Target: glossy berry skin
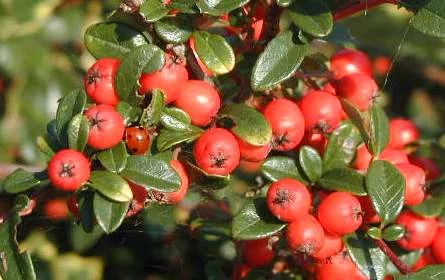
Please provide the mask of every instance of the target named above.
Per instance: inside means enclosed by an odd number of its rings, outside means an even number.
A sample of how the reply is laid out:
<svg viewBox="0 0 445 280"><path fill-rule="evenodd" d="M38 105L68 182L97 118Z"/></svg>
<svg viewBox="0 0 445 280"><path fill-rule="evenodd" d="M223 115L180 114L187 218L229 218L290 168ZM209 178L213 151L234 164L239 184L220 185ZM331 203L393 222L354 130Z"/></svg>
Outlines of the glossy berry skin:
<svg viewBox="0 0 445 280"><path fill-rule="evenodd" d="M346 192L333 192L326 197L320 204L318 208L318 219L320 223L327 232L333 235L343 236L343 235L351 233L357 230L360 226L362 222L361 205L357 198L351 194Z"/></svg>
<svg viewBox="0 0 445 280"><path fill-rule="evenodd" d="M273 260L276 254L269 246L269 238L263 238L265 239L249 240L243 242L243 255L245 263L249 266L253 268L261 267L266 266Z"/></svg>
<svg viewBox="0 0 445 280"><path fill-rule="evenodd" d="M300 144L300 146L308 145L317 150L320 155L323 155L326 149L327 144L328 140L324 135L320 133L316 133L306 132Z"/></svg>
<svg viewBox="0 0 445 280"><path fill-rule="evenodd" d="M378 216L376 211L372 203L372 202L368 196L359 196L357 198L360 202L363 213L363 223L366 224L372 224L379 223L380 221L380 217Z"/></svg>
<svg viewBox="0 0 445 280"><path fill-rule="evenodd" d="M90 167L89 160L81 153L77 151L69 149L65 149L58 152L53 156L48 165L48 174L52 185L56 188L60 189L64 191L75 191L81 187L85 183L89 180L90 176Z"/></svg>
<svg viewBox="0 0 445 280"><path fill-rule="evenodd" d="M101 150L110 148L114 146L120 142L124 136L125 130L124 122L121 116L112 106L106 105L98 105L90 108L85 112L85 115L88 119L90 123L90 128L88 138L88 145L93 148Z"/></svg>
<svg viewBox="0 0 445 280"><path fill-rule="evenodd" d="M76 194L72 194L67 200L66 203L69 210L74 217L78 220L80 219L80 212L79 208L78 199Z"/></svg>
<svg viewBox="0 0 445 280"><path fill-rule="evenodd" d="M305 127L303 114L301 112L299 107L293 102L285 98L281 98L272 101L265 107L263 113L265 118L267 119L271 126L274 137L273 149L280 151L288 151L294 149L301 141L303 137Z"/></svg>
<svg viewBox="0 0 445 280"><path fill-rule="evenodd" d="M418 205L418 204L422 203L425 197L425 190L424 190L426 183L425 172L419 167L415 165L407 163L403 163L399 164L396 164L397 169L401 172L405 179L405 205L412 206Z"/></svg>
<svg viewBox="0 0 445 280"><path fill-rule="evenodd" d="M56 198L58 199L52 199L47 201L44 205L44 212L47 217L53 221L60 221L65 219L68 217L69 211L66 200L61 198Z"/></svg>
<svg viewBox="0 0 445 280"><path fill-rule="evenodd" d="M356 73L362 73L371 77L372 75L372 65L371 61L368 56L364 53L360 51L351 49L344 49L339 51L332 55L330 59L331 69L333 71L335 79L339 79L346 75Z"/></svg>
<svg viewBox="0 0 445 280"><path fill-rule="evenodd" d="M267 22L266 17L267 13L265 5L261 2L259 2L253 10L252 20L251 27L253 31L252 36L252 40L255 41L262 39L265 29Z"/></svg>
<svg viewBox="0 0 445 280"><path fill-rule="evenodd" d="M315 275L315 280L342 280L346 279L351 280L359 280L354 277L356 273L356 267L355 265L345 250L329 258L318 263L316 268Z"/></svg>
<svg viewBox="0 0 445 280"><path fill-rule="evenodd" d="M364 144L357 148L356 156L353 162L352 167L358 170L363 170L363 171L367 170L372 160L372 155ZM380 160L384 160L388 161L393 164L404 163L408 163L408 157L406 153L402 150L398 149L392 149L388 148L383 150L379 157Z"/></svg>
<svg viewBox="0 0 445 280"><path fill-rule="evenodd" d="M399 240L397 242L400 247L406 250L413 250L422 249L428 247L433 241L439 226L437 222L434 218L429 218L421 217L409 211L405 211L401 213L396 221L396 223L404 227L405 229L405 233L403 237Z"/></svg>
<svg viewBox="0 0 445 280"><path fill-rule="evenodd" d="M162 91L165 95L165 101L167 104L171 103L176 100L179 95L180 89L184 83L188 82L188 74L187 70L184 65L175 62L173 57L169 56L166 56L166 61L162 69L151 73L146 74L142 74L139 80L140 85L139 92L141 94L150 94L154 89L158 89Z"/></svg>
<svg viewBox="0 0 445 280"><path fill-rule="evenodd" d="M305 185L298 181L290 178L285 178L275 182L269 187L266 198L268 207L274 216L283 221L292 222L300 218L305 215L307 215L311 207L311 196Z"/></svg>
<svg viewBox="0 0 445 280"><path fill-rule="evenodd" d="M168 193L164 193L164 198L163 200L164 202L173 204L178 203L183 200L186 195L189 188L189 179L186 170L184 166L180 161L176 160L173 160L169 163L178 174L180 176L181 184L178 190L174 192Z"/></svg>
<svg viewBox="0 0 445 280"><path fill-rule="evenodd" d="M238 142L234 135L227 130L222 128L212 128L202 134L195 143L193 153L196 162L199 167L209 174L225 176L229 174L238 166L240 158L240 152Z"/></svg>
<svg viewBox="0 0 445 280"><path fill-rule="evenodd" d="M181 85L178 98L175 102L175 106L188 113L191 119L192 124L199 126L205 126L209 124L216 115L221 105L220 96L214 87L204 81L196 80L189 80L189 81Z"/></svg>
<svg viewBox="0 0 445 280"><path fill-rule="evenodd" d="M440 177L441 173L441 169L439 167L436 163L436 162L431 159L425 157L417 156L409 156L409 162L423 169L426 175L426 179L429 181L434 180Z"/></svg>
<svg viewBox="0 0 445 280"><path fill-rule="evenodd" d="M312 256L318 260L324 260L340 252L343 248L343 242L341 238L337 236L330 235L326 233L325 234L325 235L322 248L314 255Z"/></svg>
<svg viewBox="0 0 445 280"><path fill-rule="evenodd" d="M131 153L136 155L140 155L144 154L150 149L152 141L150 133L148 129L144 127L140 126L133 126L135 127L130 127L126 128L125 133L126 144Z"/></svg>
<svg viewBox="0 0 445 280"><path fill-rule="evenodd" d="M255 146L248 143L237 137L239 146L241 158L243 160L255 162L261 161L265 159L269 153L271 149L271 145L267 144L262 146Z"/></svg>
<svg viewBox="0 0 445 280"><path fill-rule="evenodd" d="M390 138L389 142L388 147L398 149L403 149L407 145L416 142L420 139L420 133L418 129L415 124L411 121L406 119L400 118L395 118L390 121Z"/></svg>
<svg viewBox="0 0 445 280"><path fill-rule="evenodd" d="M142 186L135 184L131 182L128 182L129 185L131 189L133 196L133 198L130 204L129 209L126 215L126 217L130 217L135 215L139 213L145 206L145 202L147 201L148 193L146 188Z"/></svg>
<svg viewBox="0 0 445 280"><path fill-rule="evenodd" d="M445 227L443 226L441 227L440 227L436 234L433 242L431 246L434 256L438 263L445 264L445 249L444 251L445 245Z"/></svg>
<svg viewBox="0 0 445 280"><path fill-rule="evenodd" d="M378 75L382 76L387 75L387 74L390 70L392 65L392 62L390 58L385 56L379 56L374 59L373 64L374 72Z"/></svg>
<svg viewBox="0 0 445 280"><path fill-rule="evenodd" d="M288 224L286 236L289 247L292 251L302 253L306 255L312 256L319 252L323 246L324 238L324 232L322 227L315 217L311 215L306 215L301 217L292 223Z"/></svg>
<svg viewBox="0 0 445 280"><path fill-rule="evenodd" d="M119 97L115 87L115 77L117 72L120 65L120 60L113 58L102 58L95 62L89 69L85 77L84 82L84 86L86 91L88 95L94 102L99 104L116 105L119 101Z"/></svg>
<svg viewBox="0 0 445 280"><path fill-rule="evenodd" d="M310 91L300 101L299 105L305 121L305 128L306 132L319 133L328 133L333 131L339 124L341 120L342 107L338 98L332 94L324 91Z"/></svg>
<svg viewBox="0 0 445 280"><path fill-rule="evenodd" d="M361 73L355 73L344 76L334 84L335 86L337 95L344 97L346 99L361 111L367 111L373 103L374 98L378 95L378 87L375 81L369 76L365 74Z"/></svg>

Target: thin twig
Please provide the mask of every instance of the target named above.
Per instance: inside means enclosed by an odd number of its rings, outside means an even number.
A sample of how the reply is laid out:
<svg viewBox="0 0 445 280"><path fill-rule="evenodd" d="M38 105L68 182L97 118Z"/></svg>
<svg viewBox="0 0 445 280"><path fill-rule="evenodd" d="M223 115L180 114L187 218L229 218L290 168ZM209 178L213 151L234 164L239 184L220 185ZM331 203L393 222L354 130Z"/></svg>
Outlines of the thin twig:
<svg viewBox="0 0 445 280"><path fill-rule="evenodd" d="M380 239L380 240L377 239L372 241L384 252L399 271L400 273L404 275L408 274L412 272L410 267L401 260L395 253L384 241Z"/></svg>

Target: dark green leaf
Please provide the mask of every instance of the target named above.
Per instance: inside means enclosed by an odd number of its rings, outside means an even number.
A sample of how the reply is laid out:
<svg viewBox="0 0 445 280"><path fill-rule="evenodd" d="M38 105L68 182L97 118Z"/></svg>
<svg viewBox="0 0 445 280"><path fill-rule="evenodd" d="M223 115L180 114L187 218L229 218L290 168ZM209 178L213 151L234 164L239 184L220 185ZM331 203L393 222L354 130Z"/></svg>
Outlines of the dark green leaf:
<svg viewBox="0 0 445 280"><path fill-rule="evenodd" d="M47 159L53 158L51 157L54 156L55 152L45 138L46 137L38 136L36 139L36 144L40 152L41 152L46 155Z"/></svg>
<svg viewBox="0 0 445 280"><path fill-rule="evenodd" d="M155 30L158 36L164 41L168 43L180 44L186 42L189 38L192 32L191 21L188 17L177 15L179 16L164 18L160 20L155 23Z"/></svg>
<svg viewBox="0 0 445 280"><path fill-rule="evenodd" d="M60 99L57 110L56 116L56 120L55 127L56 125L57 136L60 142L67 143L67 132L66 130L72 118L76 115L82 113L85 107L87 98L86 93L82 90L74 90L66 95Z"/></svg>
<svg viewBox="0 0 445 280"><path fill-rule="evenodd" d="M333 27L333 18L331 13L329 9L326 5L323 0L313 0L309 1L294 1L287 11L293 23L297 26L303 31L314 36L324 36L328 35L331 31Z"/></svg>
<svg viewBox="0 0 445 280"><path fill-rule="evenodd" d="M137 122L142 112L142 111L139 107L133 106L125 102L119 102L118 106L116 108L117 110L123 118L126 125L133 122Z"/></svg>
<svg viewBox="0 0 445 280"><path fill-rule="evenodd" d="M194 126L190 126L188 130L179 131L164 129L161 130L157 138L157 146L160 151L164 151L178 144L185 142L191 142L200 136L204 132L199 128Z"/></svg>
<svg viewBox="0 0 445 280"><path fill-rule="evenodd" d="M246 239L257 239L266 237L274 234L283 229L286 225L286 223L280 221L272 215L268 209L264 198L258 198L248 202L238 213L234 218L232 224L232 234L234 238L243 240Z"/></svg>
<svg viewBox="0 0 445 280"><path fill-rule="evenodd" d="M399 225L395 224L388 227L383 230L382 237L384 240L391 241L395 241L401 239L404 235L405 232L404 227L403 227Z"/></svg>
<svg viewBox="0 0 445 280"><path fill-rule="evenodd" d="M139 185L152 189L164 192L173 192L178 190L181 182L179 175L175 171L169 164L169 163L155 157L143 156L129 156L127 162L126 166L122 173L123 177Z"/></svg>
<svg viewBox="0 0 445 280"><path fill-rule="evenodd" d="M124 142L120 142L119 144L110 149L108 149L97 154L99 160L104 167L108 170L112 172L118 173L122 171L125 167L128 155L127 153L126 146Z"/></svg>
<svg viewBox="0 0 445 280"><path fill-rule="evenodd" d="M213 15L221 15L235 9L240 7L249 2L249 0L204 0L202 1L197 1L196 4L202 13L207 13Z"/></svg>
<svg viewBox="0 0 445 280"><path fill-rule="evenodd" d="M321 186L330 190L350 192L356 195L366 195L365 182L365 176L359 173L353 169L347 168L334 168L324 173L320 179L316 182Z"/></svg>
<svg viewBox="0 0 445 280"><path fill-rule="evenodd" d="M342 98L340 98L343 108L345 112L348 116L353 124L356 126L359 131L362 138L365 143L369 143L370 141L370 136L368 132L368 125L360 110L357 108L351 103L346 99Z"/></svg>
<svg viewBox="0 0 445 280"><path fill-rule="evenodd" d="M291 77L295 72L297 70L308 50L308 46L303 44L294 43L293 35L291 31L285 31L278 35L270 41L262 54L258 58L252 71L251 84L253 90L258 91L269 89L275 86L281 82Z"/></svg>
<svg viewBox="0 0 445 280"><path fill-rule="evenodd" d="M94 193L89 191L87 192L81 193L81 194L78 199L79 210L80 214L80 222L85 232L92 232L94 225L96 222L94 215L94 209L93 205Z"/></svg>
<svg viewBox="0 0 445 280"><path fill-rule="evenodd" d="M109 171L92 171L90 179L90 186L95 189L108 199L119 202L127 202L131 200L133 196L131 189L128 183L118 175Z"/></svg>
<svg viewBox="0 0 445 280"><path fill-rule="evenodd" d="M389 123L388 118L382 108L378 106L373 106L370 111L370 120L369 131L370 139L369 147L372 154L377 157L386 147L389 142Z"/></svg>
<svg viewBox="0 0 445 280"><path fill-rule="evenodd" d="M396 277L397 280L441 280L445 279L445 265L439 265L435 264L437 265L429 265L417 272L402 276Z"/></svg>
<svg viewBox="0 0 445 280"><path fill-rule="evenodd" d="M388 224L396 219L403 207L404 202L405 180L402 174L389 162L380 160L376 160L371 163L366 179L366 185L368 193L376 211L380 218L383 224Z"/></svg>
<svg viewBox="0 0 445 280"><path fill-rule="evenodd" d="M84 43L89 52L97 59L107 57L111 57L122 58L133 49L148 44L146 38L139 32L135 29L127 25L119 23L99 23L89 27L86 31L84 37Z"/></svg>
<svg viewBox="0 0 445 280"><path fill-rule="evenodd" d="M149 105L144 111L141 118L140 123L141 125L149 127L156 126L160 120L161 116L162 113L165 106L165 97L163 92L157 89L156 89L152 91L152 97L151 101Z"/></svg>
<svg viewBox="0 0 445 280"><path fill-rule="evenodd" d="M173 107L166 107L162 113L161 116L160 120L162 125L167 128L171 130L181 131L185 130L190 127L191 121L190 117L187 113L180 109Z"/></svg>
<svg viewBox="0 0 445 280"><path fill-rule="evenodd" d="M428 0L424 6L417 12L410 22L416 29L428 35L436 37L445 38L445 6L442 0Z"/></svg>
<svg viewBox="0 0 445 280"><path fill-rule="evenodd" d="M48 182L47 174L45 171L36 173L27 171L22 168L18 168L12 173L7 176L2 183L2 190L9 193L18 193L23 192L37 186L42 185Z"/></svg>
<svg viewBox="0 0 445 280"><path fill-rule="evenodd" d="M428 198L425 200L420 204L415 206L410 206L411 210L420 216L433 218L437 217L441 215L444 209L444 203L445 201L439 198Z"/></svg>
<svg viewBox="0 0 445 280"><path fill-rule="evenodd" d="M78 252L83 252L94 246L103 235L104 233L100 226L96 225L93 229L91 233L86 233L81 226L75 223L71 223L70 238L71 244L74 250Z"/></svg>
<svg viewBox="0 0 445 280"><path fill-rule="evenodd" d="M315 182L319 179L322 174L322 161L320 156L317 151L313 148L309 146L303 146L299 151L299 162L302 168L306 175L310 180L311 182Z"/></svg>
<svg viewBox="0 0 445 280"><path fill-rule="evenodd" d="M231 130L234 134L246 142L250 144L259 146L269 144L272 138L272 129L269 123L261 113L254 109L244 104L232 104L224 107L219 114L219 118L229 119L233 122L233 126Z"/></svg>
<svg viewBox="0 0 445 280"><path fill-rule="evenodd" d="M294 159L288 157L280 156L273 156L275 157L270 157L265 160L262 165L262 172L265 177L272 181L277 181L284 178L292 178L300 181L307 184L303 171Z"/></svg>
<svg viewBox="0 0 445 280"><path fill-rule="evenodd" d="M116 202L109 200L98 193L95 192L93 206L94 204L94 213L97 221L100 226L106 233L110 233L116 230L120 226L124 219L126 214L129 207L129 202Z"/></svg>
<svg viewBox="0 0 445 280"><path fill-rule="evenodd" d="M169 5L171 9L172 9L178 10L184 13L196 13L197 10L193 8L195 8L195 1L193 0L172 0Z"/></svg>
<svg viewBox="0 0 445 280"><path fill-rule="evenodd" d="M224 74L230 72L234 68L235 62L235 56L231 46L228 43L222 36L214 34L209 33L205 31L195 31L193 34L195 48L198 55L203 64L216 74Z"/></svg>
<svg viewBox="0 0 445 280"><path fill-rule="evenodd" d="M149 22L153 22L158 20L166 16L168 13L170 9L166 6L163 4L163 0L145 0L142 4L139 9L139 13L143 16L145 20Z"/></svg>
<svg viewBox="0 0 445 280"><path fill-rule="evenodd" d="M89 127L90 127L89 120L82 114L78 114L74 116L68 126L68 131L67 129L68 136L68 140L69 148L82 152L87 144L88 139Z"/></svg>

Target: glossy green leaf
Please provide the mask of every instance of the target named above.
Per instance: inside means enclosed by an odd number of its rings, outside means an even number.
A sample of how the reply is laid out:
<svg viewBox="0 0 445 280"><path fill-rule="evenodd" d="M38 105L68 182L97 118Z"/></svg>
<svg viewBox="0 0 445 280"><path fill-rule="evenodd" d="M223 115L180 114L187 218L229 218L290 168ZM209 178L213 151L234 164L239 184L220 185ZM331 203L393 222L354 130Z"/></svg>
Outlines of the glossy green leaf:
<svg viewBox="0 0 445 280"><path fill-rule="evenodd" d="M161 69L165 62L164 52L158 47L154 45L146 45L135 49L126 56L123 59L116 75L116 88L121 100L131 102L135 98L137 89L139 87L138 80L143 72L152 72Z"/></svg>
<svg viewBox="0 0 445 280"><path fill-rule="evenodd" d="M437 198L431 197L433 198L428 198L424 200L421 204L414 206L410 206L411 210L420 216L425 217L434 218L440 216L443 212L445 205L444 206L445 201L443 199Z"/></svg>
<svg viewBox="0 0 445 280"><path fill-rule="evenodd" d="M179 10L180 11L184 13L194 13L198 10L194 9L195 7L195 1L193 0L172 0L169 5L171 9Z"/></svg>
<svg viewBox="0 0 445 280"><path fill-rule="evenodd" d="M345 122L340 125L331 135L323 157L323 170L327 171L334 168L342 168L347 166L351 162L355 155L356 149L361 139L359 133L355 127L349 122Z"/></svg>
<svg viewBox="0 0 445 280"><path fill-rule="evenodd" d="M176 145L184 142L188 143L193 141L199 137L203 132L203 130L199 128L194 126L190 126L189 129L180 131L176 130L162 129L156 139L157 146L160 151L164 151Z"/></svg>
<svg viewBox="0 0 445 280"><path fill-rule="evenodd" d="M366 185L369 196L379 217L381 218L382 224L388 224L396 219L403 207L404 202L405 180L403 176L394 165L386 161L376 160L371 163L366 178Z"/></svg>
<svg viewBox="0 0 445 280"><path fill-rule="evenodd" d="M122 172L122 176L129 180L144 187L157 190L163 192L173 192L179 189L181 181L179 176L168 162L167 162L155 157L143 156L128 156L126 167Z"/></svg>
<svg viewBox="0 0 445 280"><path fill-rule="evenodd" d="M378 240L382 238L381 237L382 232L380 228L376 227L371 227L367 230L367 234L370 238Z"/></svg>
<svg viewBox="0 0 445 280"><path fill-rule="evenodd" d="M292 4L295 0L277 0L277 4L282 7L287 7Z"/></svg>
<svg viewBox="0 0 445 280"><path fill-rule="evenodd" d="M100 23L90 26L86 31L84 37L84 43L89 52L97 59L107 57L124 58L125 55L135 48L148 44L146 38L137 30L127 25L113 22L114 23Z"/></svg>
<svg viewBox="0 0 445 280"><path fill-rule="evenodd" d="M429 265L419 271L406 275L396 277L396 280L440 280L445 279L445 265L443 264L432 264L434 265Z"/></svg>
<svg viewBox="0 0 445 280"><path fill-rule="evenodd" d="M82 152L86 146L88 140L89 126L90 128L89 120L82 114L78 114L74 116L68 126L68 131L67 129L68 136L68 140L69 148Z"/></svg>
<svg viewBox="0 0 445 280"><path fill-rule="evenodd" d="M49 182L48 177L46 171L40 172L31 172L27 171L22 168L18 168L13 172L6 177L2 183L1 190L10 193L18 193L23 192L37 186L42 185Z"/></svg>
<svg viewBox="0 0 445 280"><path fill-rule="evenodd" d="M94 208L94 212L97 222L104 231L109 234L117 229L122 223L128 210L130 202L117 202L109 200L100 194L95 192L93 202Z"/></svg>
<svg viewBox="0 0 445 280"><path fill-rule="evenodd" d="M346 99L344 98L340 98L341 103L343 108L345 112L348 116L352 123L356 126L359 131L364 143L368 144L370 141L370 136L368 130L369 130L368 125L361 111Z"/></svg>
<svg viewBox="0 0 445 280"><path fill-rule="evenodd" d="M123 178L116 174L109 171L92 171L90 179L90 186L99 192L108 199L119 202L127 202L131 200L133 196L131 189L128 183Z"/></svg>
<svg viewBox="0 0 445 280"><path fill-rule="evenodd" d="M235 56L232 48L229 44L224 37L204 31L195 31L193 35L196 52L203 64L216 74L224 74L230 72L234 68L235 64Z"/></svg>
<svg viewBox="0 0 445 280"><path fill-rule="evenodd" d="M126 102L119 102L117 107L116 108L116 109L123 118L126 125L133 122L137 122L142 112L142 111L139 107L133 106Z"/></svg>
<svg viewBox="0 0 445 280"><path fill-rule="evenodd" d="M165 97L163 92L157 89L156 89L152 91L152 97L151 101L149 105L146 109L144 109L142 116L140 120L140 124L143 126L149 127L156 126L160 120L163 110L165 106Z"/></svg>
<svg viewBox="0 0 445 280"><path fill-rule="evenodd" d="M178 15L178 16L164 18L160 20L155 23L155 30L157 35L164 41L168 43L180 44L187 41L191 35L193 31L191 26L191 22L190 18Z"/></svg>
<svg viewBox="0 0 445 280"><path fill-rule="evenodd" d="M320 156L317 151L313 148L309 146L304 146L300 148L299 153L299 162L301 167L311 182L316 182L320 177L322 173L322 160Z"/></svg>
<svg viewBox="0 0 445 280"><path fill-rule="evenodd" d="M237 136L242 139L249 144L258 146L265 145L271 142L272 136L272 129L269 123L261 113L254 109L244 104L232 104L226 106L222 109L218 115L220 119L228 119L233 122L233 127L231 127L231 131Z"/></svg>
<svg viewBox="0 0 445 280"><path fill-rule="evenodd" d="M83 229L88 233L92 232L96 223L96 219L95 219L93 202L94 198L94 193L90 191L86 192L82 192L79 196L78 201L80 217L80 223Z"/></svg>
<svg viewBox="0 0 445 280"><path fill-rule="evenodd" d="M65 143L67 142L67 128L72 118L76 115L82 113L85 107L87 99L86 93L81 89L79 90L75 90L62 97L59 102L56 114L56 119L55 126L58 138L60 142Z"/></svg>
<svg viewBox="0 0 445 280"><path fill-rule="evenodd" d="M258 239L273 235L283 229L287 225L273 216L268 209L266 202L264 198L258 198L248 202L237 214L233 219L232 224L232 234L234 238L243 240Z"/></svg>
<svg viewBox="0 0 445 280"><path fill-rule="evenodd" d="M221 15L235 9L243 6L244 5L250 1L248 0L204 0L200 1L197 1L196 4L202 13L207 13L213 15Z"/></svg>
<svg viewBox="0 0 445 280"><path fill-rule="evenodd" d="M291 77L299 67L309 49L307 45L296 43L294 41L293 35L291 31L286 31L281 33L269 42L264 51L258 58L252 71L251 80L251 85L253 90L258 91L269 89L275 86L281 82Z"/></svg>
<svg viewBox="0 0 445 280"><path fill-rule="evenodd" d="M327 6L324 1L320 0L313 0L309 1L294 1L287 11L293 23L303 31L314 36L318 36L319 37L328 35L331 31L333 27L333 18L329 8Z"/></svg>
<svg viewBox="0 0 445 280"><path fill-rule="evenodd" d="M40 152L44 154L47 158L49 160L55 153L55 152L48 142L45 138L46 137L38 136L36 139L36 144Z"/></svg>
<svg viewBox="0 0 445 280"><path fill-rule="evenodd" d="M316 182L322 187L330 190L337 191L343 191L352 193L356 195L366 195L365 182L365 176L361 174L353 169L347 168L335 168L324 172L320 179Z"/></svg>
<svg viewBox="0 0 445 280"><path fill-rule="evenodd" d="M410 22L416 29L428 35L441 38L445 38L445 6L442 0L428 0L424 6L417 12Z"/></svg>
<svg viewBox="0 0 445 280"><path fill-rule="evenodd" d="M181 131L185 130L190 127L191 121L190 117L187 113L180 109L173 107L165 107L161 115L160 120L161 124L166 128L172 130Z"/></svg>
<svg viewBox="0 0 445 280"><path fill-rule="evenodd" d="M71 223L70 230L70 239L73 250L80 253L84 252L95 245L98 241L104 234L104 233L100 226L96 225L93 229L91 233L86 233L83 229L79 224L75 223Z"/></svg>
<svg viewBox="0 0 445 280"><path fill-rule="evenodd" d="M307 184L307 179L306 179L303 171L299 165L298 165L297 161L291 158L282 156L274 156L266 159L263 163L261 169L264 176L268 179L272 181L277 181L284 178L292 178L300 181Z"/></svg>
<svg viewBox="0 0 445 280"><path fill-rule="evenodd" d="M399 225L395 224L388 227L383 230L382 237L384 240L391 241L396 241L402 238L403 237L405 232L404 227L403 227Z"/></svg>
<svg viewBox="0 0 445 280"><path fill-rule="evenodd" d="M165 5L163 4L164 0L145 0L142 4L139 9L139 13L144 17L145 21L152 22L159 20L167 15L170 9Z"/></svg>
<svg viewBox="0 0 445 280"><path fill-rule="evenodd" d="M370 118L369 131L370 139L368 146L373 155L377 157L381 152L385 149L389 142L389 121L383 109L378 106L373 106L370 110Z"/></svg>
<svg viewBox="0 0 445 280"><path fill-rule="evenodd" d="M110 149L105 150L97 154L97 156L102 165L108 170L112 172L117 173L121 172L125 167L128 155L126 148L126 146L124 142L120 142L119 144Z"/></svg>

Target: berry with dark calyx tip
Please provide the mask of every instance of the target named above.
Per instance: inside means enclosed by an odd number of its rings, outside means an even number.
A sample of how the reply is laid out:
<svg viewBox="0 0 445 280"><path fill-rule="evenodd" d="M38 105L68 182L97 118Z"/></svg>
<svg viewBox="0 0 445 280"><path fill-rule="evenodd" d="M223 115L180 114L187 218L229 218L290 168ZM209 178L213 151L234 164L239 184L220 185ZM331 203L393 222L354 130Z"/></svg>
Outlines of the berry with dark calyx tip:
<svg viewBox="0 0 445 280"><path fill-rule="evenodd" d="M438 229L438 230L434 238L434 240L431 246L434 256L438 263L445 264L445 249L444 251L445 245L445 227L443 226Z"/></svg>
<svg viewBox="0 0 445 280"><path fill-rule="evenodd" d="M243 255L245 263L249 266L253 268L267 266L274 259L276 254L274 250L270 246L269 242L269 238L264 238L262 239L252 240L248 240L243 242Z"/></svg>
<svg viewBox="0 0 445 280"><path fill-rule="evenodd" d="M409 156L409 162L423 169L426 175L426 179L429 181L434 180L440 177L441 173L441 169L440 168L436 163L436 162L431 159L425 157L419 156Z"/></svg>
<svg viewBox="0 0 445 280"><path fill-rule="evenodd" d="M431 245L439 228L438 223L434 218L428 218L419 216L409 211L405 211L401 213L396 221L396 223L404 227L405 231L404 236L400 239L397 242L400 247L406 250L416 250L425 248Z"/></svg>
<svg viewBox="0 0 445 280"><path fill-rule="evenodd" d="M197 164L199 167L209 174L225 176L228 175L238 166L240 158L240 154L238 142L234 135L227 130L222 128L212 128L203 133L194 144L193 154Z"/></svg>
<svg viewBox="0 0 445 280"><path fill-rule="evenodd" d="M65 149L58 152L53 156L48 165L48 172L49 178L51 182L54 187L66 191L75 191L81 187L85 183L89 180L90 176L90 167L89 160L81 153L77 151L69 149Z"/></svg>
<svg viewBox="0 0 445 280"><path fill-rule="evenodd" d="M337 95L342 96L350 102L361 111L367 111L372 105L374 100L378 93L378 87L375 81L369 76L365 74L361 73L353 73L355 74L345 75L339 80L334 83L336 90Z"/></svg>
<svg viewBox="0 0 445 280"><path fill-rule="evenodd" d="M84 81L84 85L86 92L91 99L95 102L99 104L116 105L119 101L119 97L116 90L115 85L115 77L118 69L120 65L120 60L113 58L103 58L98 60L95 64L90 67L85 77Z"/></svg>
<svg viewBox="0 0 445 280"><path fill-rule="evenodd" d="M416 142L420 139L420 133L418 129L415 124L411 121L406 119L400 118L396 118L391 120L390 121L390 138L388 146L390 148L399 149L403 149L407 145L412 144Z"/></svg>
<svg viewBox="0 0 445 280"><path fill-rule="evenodd" d="M324 260L342 251L343 247L343 242L341 238L337 236L335 236L325 233L325 237L324 240L323 245L319 252L312 256L318 260Z"/></svg>
<svg viewBox="0 0 445 280"><path fill-rule="evenodd" d="M56 198L58 199L51 199L44 203L44 212L46 216L53 221L60 221L65 219L68 217L69 211L66 200L61 198Z"/></svg>
<svg viewBox="0 0 445 280"><path fill-rule="evenodd" d="M346 75L356 73L362 73L372 77L372 64L370 59L365 53L358 50L348 49L342 49L331 56L330 61L331 71L333 72L336 79L339 79Z"/></svg>
<svg viewBox="0 0 445 280"><path fill-rule="evenodd" d="M88 145L93 148L101 150L107 149L112 147L119 143L122 139L124 135L125 131L124 121L120 114L111 106L107 105L98 105L90 108L85 112L85 116L87 117L90 123L90 128L88 138Z"/></svg>
<svg viewBox="0 0 445 280"><path fill-rule="evenodd" d="M241 159L244 160L256 162L257 161L261 161L265 159L269 153L271 149L271 145L269 144L264 145L260 146L255 146L248 143L237 137L239 146Z"/></svg>
<svg viewBox="0 0 445 280"><path fill-rule="evenodd" d="M288 245L293 252L301 253L311 257L321 250L324 240L324 232L322 227L315 217L311 215L306 215L294 221L288 225L286 234L287 238Z"/></svg>
<svg viewBox="0 0 445 280"><path fill-rule="evenodd" d="M266 199L269 210L279 219L288 222L292 222L308 214L311 207L311 194L303 183L293 179L285 178L273 183L268 190Z"/></svg>
<svg viewBox="0 0 445 280"><path fill-rule="evenodd" d="M422 203L425 198L425 189L426 183L425 172L419 167L415 165L408 163L401 163L395 165L400 172L401 172L405 179L405 205L412 206L418 205L418 204Z"/></svg>
<svg viewBox="0 0 445 280"><path fill-rule="evenodd" d="M130 204L126 217L130 217L135 215L139 213L142 209L144 209L148 196L148 192L146 188L142 186L135 184L131 182L128 182L129 185L131 189L133 196L133 198Z"/></svg>
<svg viewBox="0 0 445 280"><path fill-rule="evenodd" d="M125 138L128 149L130 150L132 154L139 155L145 154L151 147L152 139L150 132L147 128L140 126L134 126L126 128L125 133Z"/></svg>

